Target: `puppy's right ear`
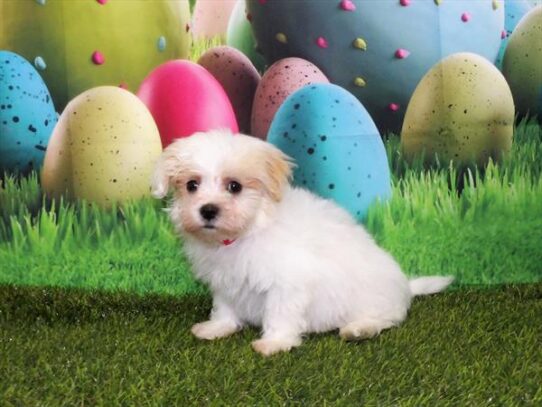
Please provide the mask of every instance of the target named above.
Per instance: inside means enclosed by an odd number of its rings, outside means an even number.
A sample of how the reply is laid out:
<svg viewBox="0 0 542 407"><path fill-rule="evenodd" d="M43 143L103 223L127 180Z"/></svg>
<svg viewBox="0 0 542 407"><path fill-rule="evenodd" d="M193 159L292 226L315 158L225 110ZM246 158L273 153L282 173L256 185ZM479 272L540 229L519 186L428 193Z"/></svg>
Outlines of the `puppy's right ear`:
<svg viewBox="0 0 542 407"><path fill-rule="evenodd" d="M264 156L262 161L265 167L266 173L264 184L269 194L274 201L279 202L282 198L285 189L292 177L292 171L295 165L292 159L270 143L265 142Z"/></svg>
<svg viewBox="0 0 542 407"><path fill-rule="evenodd" d="M170 145L162 152L155 165L151 180L151 192L152 196L158 199L164 198L168 193L170 189L172 179L176 176L178 176L181 171L180 164L181 164L179 147L182 142L179 140Z"/></svg>
<svg viewBox="0 0 542 407"><path fill-rule="evenodd" d="M166 166L164 162L164 153L158 159L155 165L151 180L151 193L154 198L161 199L167 195L169 191L170 180L170 176L166 172Z"/></svg>

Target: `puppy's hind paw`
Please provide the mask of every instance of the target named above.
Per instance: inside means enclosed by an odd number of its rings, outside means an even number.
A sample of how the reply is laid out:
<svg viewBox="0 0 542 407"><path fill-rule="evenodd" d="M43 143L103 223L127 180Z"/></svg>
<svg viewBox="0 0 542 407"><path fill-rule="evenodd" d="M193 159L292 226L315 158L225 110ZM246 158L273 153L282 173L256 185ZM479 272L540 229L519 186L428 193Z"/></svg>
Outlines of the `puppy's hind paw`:
<svg viewBox="0 0 542 407"><path fill-rule="evenodd" d="M381 320L367 319L365 320L355 321L348 324L340 329L339 334L342 339L346 341L357 341L372 338L380 334L382 330L393 327L394 325L391 321Z"/></svg>
<svg viewBox="0 0 542 407"><path fill-rule="evenodd" d="M294 347L298 346L302 343L300 339L267 339L264 338L253 341L251 344L253 349L257 352L266 357L267 357L280 352L286 352L290 350Z"/></svg>
<svg viewBox="0 0 542 407"><path fill-rule="evenodd" d="M214 321L210 320L202 323L198 323L192 326L191 331L193 335L200 339L208 340L212 340L220 338L229 336L238 331L241 328L233 322L225 321Z"/></svg>

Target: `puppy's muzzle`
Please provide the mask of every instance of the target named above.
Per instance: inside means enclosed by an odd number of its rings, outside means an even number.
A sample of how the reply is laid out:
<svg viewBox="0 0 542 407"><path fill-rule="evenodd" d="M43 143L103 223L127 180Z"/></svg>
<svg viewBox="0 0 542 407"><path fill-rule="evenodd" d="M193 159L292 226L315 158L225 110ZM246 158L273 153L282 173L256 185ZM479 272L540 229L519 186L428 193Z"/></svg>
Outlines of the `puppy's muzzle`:
<svg viewBox="0 0 542 407"><path fill-rule="evenodd" d="M211 204L206 204L201 207L199 212L200 212L201 217L208 223L216 219L220 211L219 207L217 205Z"/></svg>

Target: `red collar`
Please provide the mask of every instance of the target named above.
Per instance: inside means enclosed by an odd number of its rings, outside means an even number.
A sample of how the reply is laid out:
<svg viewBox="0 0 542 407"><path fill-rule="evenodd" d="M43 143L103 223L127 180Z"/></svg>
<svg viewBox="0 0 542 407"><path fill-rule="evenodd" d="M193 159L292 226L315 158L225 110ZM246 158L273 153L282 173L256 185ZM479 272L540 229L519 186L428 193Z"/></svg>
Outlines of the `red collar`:
<svg viewBox="0 0 542 407"><path fill-rule="evenodd" d="M222 241L222 242L224 246L228 246L234 243L235 241L235 239L233 240L226 239Z"/></svg>

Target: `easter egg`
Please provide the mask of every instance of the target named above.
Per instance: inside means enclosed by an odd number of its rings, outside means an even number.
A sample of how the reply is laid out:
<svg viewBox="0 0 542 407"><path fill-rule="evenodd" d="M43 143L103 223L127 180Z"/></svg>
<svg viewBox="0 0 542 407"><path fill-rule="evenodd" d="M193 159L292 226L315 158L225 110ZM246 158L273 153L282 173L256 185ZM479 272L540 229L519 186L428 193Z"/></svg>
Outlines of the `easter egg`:
<svg viewBox="0 0 542 407"><path fill-rule="evenodd" d="M223 88L213 75L200 65L189 61L175 60L166 63L153 70L143 82L138 92L138 96L146 105L152 114L159 129L164 148L177 138L189 136L196 132L206 131L219 128L226 128L235 133L239 131L233 108Z"/></svg>
<svg viewBox="0 0 542 407"><path fill-rule="evenodd" d="M195 5L193 12L192 25L192 33L195 38L206 38L210 39L217 36L221 36L224 37L226 33L229 19L235 5L236 0L198 0Z"/></svg>
<svg viewBox="0 0 542 407"><path fill-rule="evenodd" d="M117 87L98 87L85 92L71 101L61 115L52 135L46 155L41 178L43 190L50 196L57 198L61 196L87 200L108 208L113 202L122 202L150 196L150 180L155 162L162 150L158 130L150 114L142 102L133 94Z"/></svg>
<svg viewBox="0 0 542 407"><path fill-rule="evenodd" d="M527 14L521 20L510 38L504 57L503 64L503 72L511 88L518 113L522 115L530 114L537 115L542 119L542 5L534 8Z"/></svg>
<svg viewBox="0 0 542 407"><path fill-rule="evenodd" d="M250 21L249 22L250 15L247 14L246 9L246 4L245 0L237 0L229 21L226 36L227 45L228 45L237 49L244 53L252 62L257 69L261 72L264 70L266 64L262 54L256 51L255 40Z"/></svg>
<svg viewBox="0 0 542 407"><path fill-rule="evenodd" d="M498 56L496 61L496 65L500 70L502 67L502 61L508 42L510 36L521 19L533 6L528 0L504 0L505 12L505 28L502 33L502 40Z"/></svg>
<svg viewBox="0 0 542 407"><path fill-rule="evenodd" d="M381 132L400 130L407 104L418 82L431 67L445 56L462 51L478 53L491 61L495 61L501 42L501 37L504 26L504 8L501 0L460 1L400 0L271 1L247 0L247 7L252 19L252 25L258 46L268 63L292 56L303 58L317 65L331 82L340 85L355 95L367 109L375 121Z"/></svg>
<svg viewBox="0 0 542 407"><path fill-rule="evenodd" d="M390 172L386 152L379 131L367 111L353 95L339 86L330 84L315 84L303 87L286 99L276 114L269 132L268 141L275 145L295 160L297 167L294 172L294 185L306 188L323 197L333 200L346 209L358 220L363 220L369 207L378 200L386 200L391 194Z"/></svg>
<svg viewBox="0 0 542 407"><path fill-rule="evenodd" d="M506 81L498 69L483 57L470 53L458 53L447 57L437 64L424 76L415 90L408 107L401 135L402 150L407 160L412 161L423 156L427 163L433 163L437 156L441 164L451 160L459 166L475 163L481 166L487 163L490 158L497 160L511 148L513 135L514 105L511 92Z"/></svg>
<svg viewBox="0 0 542 407"><path fill-rule="evenodd" d="M199 64L208 70L223 87L230 101L235 112L237 122L242 133L250 134L250 124L253 100L256 89L260 81L260 75L249 59L241 52L234 48L227 46L221 46L212 48L205 52L198 61Z"/></svg>
<svg viewBox="0 0 542 407"><path fill-rule="evenodd" d="M57 115L48 89L37 71L28 61L16 54L8 51L0 51L0 176L5 172L26 173L33 169L39 169L42 164L50 136L57 120Z"/></svg>
<svg viewBox="0 0 542 407"><path fill-rule="evenodd" d="M186 28L190 18L188 0L131 1L63 0L19 0L2 2L1 11L0 49L7 49L18 53L30 61L38 61L37 66L51 92L55 104L61 111L68 101L85 90L101 85L122 86L134 91L143 79L153 68L170 59L188 57L191 38Z"/></svg>
<svg viewBox="0 0 542 407"><path fill-rule="evenodd" d="M298 58L285 58L272 65L265 73L256 91L254 99L251 121L251 134L262 139L266 139L269 128L276 112L284 100L290 95L300 88L308 84L317 83L325 83L329 82L325 75L313 64L305 60Z"/></svg>

